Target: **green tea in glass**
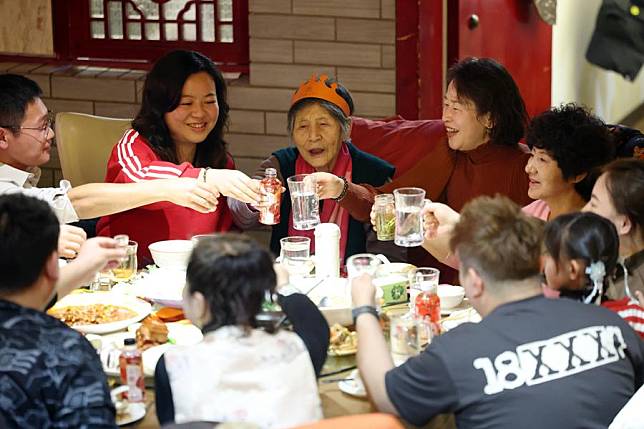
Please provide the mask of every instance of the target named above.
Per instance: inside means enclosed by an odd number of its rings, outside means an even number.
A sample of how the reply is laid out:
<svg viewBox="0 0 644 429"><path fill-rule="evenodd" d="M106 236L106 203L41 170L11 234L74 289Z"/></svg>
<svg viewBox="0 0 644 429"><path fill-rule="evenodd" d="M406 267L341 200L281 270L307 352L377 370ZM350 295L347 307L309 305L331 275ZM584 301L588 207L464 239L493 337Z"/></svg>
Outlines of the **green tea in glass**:
<svg viewBox="0 0 644 429"><path fill-rule="evenodd" d="M375 196L374 206L375 214L375 224L377 232L377 239L380 241L389 241L394 240L395 232L395 209L394 198L392 194L380 194Z"/></svg>

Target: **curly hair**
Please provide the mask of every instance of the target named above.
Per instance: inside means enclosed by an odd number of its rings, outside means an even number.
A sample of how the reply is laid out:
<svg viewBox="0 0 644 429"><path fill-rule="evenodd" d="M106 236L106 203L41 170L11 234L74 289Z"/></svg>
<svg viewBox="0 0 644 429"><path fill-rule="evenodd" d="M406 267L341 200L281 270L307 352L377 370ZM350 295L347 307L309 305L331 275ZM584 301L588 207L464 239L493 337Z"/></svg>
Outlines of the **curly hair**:
<svg viewBox="0 0 644 429"><path fill-rule="evenodd" d="M222 74L211 60L199 52L182 50L178 50L169 53L158 60L148 74L144 84L141 108L132 123L133 128L145 137L156 154L164 161L178 163L176 148L164 119L165 114L176 109L180 103L182 90L187 79L195 73L204 72L208 73L214 81L219 112L215 126L202 143L198 144L193 165L197 167L205 167L224 168L227 161L226 145L223 136L228 121L229 107L227 101L226 84Z"/></svg>
<svg viewBox="0 0 644 429"><path fill-rule="evenodd" d="M524 136L528 121L528 115L518 87L509 72L499 63L493 59L469 57L458 62L450 67L447 73L447 83L453 83L459 98L471 101L474 105L478 116L490 115L492 126L490 133L490 141L496 144L513 146L518 144L519 140Z"/></svg>
<svg viewBox="0 0 644 429"><path fill-rule="evenodd" d="M585 173L585 177L575 184L575 190L584 200L589 201L594 184L600 173L599 168L614 159L614 147L610 133L604 122L585 108L570 102L558 107L554 107L534 117L529 126L526 138L526 142L530 149L537 148L545 151L556 161L564 179L569 179Z"/></svg>
<svg viewBox="0 0 644 429"><path fill-rule="evenodd" d="M272 293L276 286L276 276L273 266L273 259L268 251L248 237L238 234L220 234L206 240L201 240L192 253L188 264L186 280L190 293L199 292L204 296L209 308L211 319L208 325L204 327L204 331L210 331L226 325L234 325L249 328L257 327L255 317L260 311L266 292Z"/></svg>
<svg viewBox="0 0 644 429"><path fill-rule="evenodd" d="M559 216L546 224L544 235L544 245L548 253L555 261L580 259L588 265L594 262L603 262L605 267L604 290L608 287L609 279L615 270L619 253L619 239L615 226L611 221L591 212L576 212ZM587 278L587 285L591 280Z"/></svg>

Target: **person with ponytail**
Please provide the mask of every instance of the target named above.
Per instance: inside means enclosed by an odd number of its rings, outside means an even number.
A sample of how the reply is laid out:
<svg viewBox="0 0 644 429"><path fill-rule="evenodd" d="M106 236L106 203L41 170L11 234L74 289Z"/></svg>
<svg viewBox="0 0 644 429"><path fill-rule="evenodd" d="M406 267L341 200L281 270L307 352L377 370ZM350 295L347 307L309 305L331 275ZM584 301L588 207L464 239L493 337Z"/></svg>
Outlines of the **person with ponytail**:
<svg viewBox="0 0 644 429"><path fill-rule="evenodd" d="M547 284L551 289L558 290L561 298L570 298L589 304L601 305L615 311L633 327L640 336L644 339L644 309L633 299L626 303L627 309L618 301L609 300L607 296L611 288L612 279L617 268L620 243L616 228L612 222L602 216L589 212L578 212L559 216L547 224L544 233L544 245L546 252L544 259L544 273Z"/></svg>

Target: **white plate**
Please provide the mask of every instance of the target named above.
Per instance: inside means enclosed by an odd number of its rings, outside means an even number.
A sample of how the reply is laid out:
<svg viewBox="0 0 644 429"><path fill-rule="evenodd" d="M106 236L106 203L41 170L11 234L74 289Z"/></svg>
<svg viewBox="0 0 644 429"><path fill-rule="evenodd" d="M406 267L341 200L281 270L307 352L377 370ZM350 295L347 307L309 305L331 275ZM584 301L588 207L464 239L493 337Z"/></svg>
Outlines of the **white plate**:
<svg viewBox="0 0 644 429"><path fill-rule="evenodd" d="M168 343L148 348L142 353L142 357L144 373L145 377L153 377L157 362L163 354L167 350L175 345L184 346L197 344L203 339L203 335L200 329L193 325L185 322L173 322L167 323L169 340L175 343ZM120 375L118 367L109 368L107 365L110 354L118 355L123 345L124 338L135 338L136 331L141 324L136 323L128 327L128 332L120 332L102 337L102 347L99 353L104 371L107 375L116 377Z"/></svg>
<svg viewBox="0 0 644 429"><path fill-rule="evenodd" d="M185 283L186 270L167 268L158 268L153 270L137 279L130 284L120 284L115 286L112 290L132 295L143 297L151 300L161 305L178 308L182 308L182 294Z"/></svg>
<svg viewBox="0 0 644 429"><path fill-rule="evenodd" d="M147 302L130 296L109 292L94 292L92 293L77 293L68 295L63 298L54 305L53 309L57 309L70 306L82 306L96 304L114 305L127 308L135 312L135 316L131 318L110 323L83 325L74 325L73 328L83 333L98 334L104 334L117 331L124 329L128 326L141 320L151 312L151 305Z"/></svg>
<svg viewBox="0 0 644 429"><path fill-rule="evenodd" d="M145 403L130 403L125 414L117 415L116 422L118 426L123 426L140 420L144 418L146 413Z"/></svg>
<svg viewBox="0 0 644 429"><path fill-rule="evenodd" d="M476 310L472 306L470 308L453 312L448 319L441 322L441 325L446 332L456 327L461 324L469 322L473 323L477 323L481 321L481 317Z"/></svg>
<svg viewBox="0 0 644 429"><path fill-rule="evenodd" d="M360 377L357 369L352 371L348 377L348 379L338 382L338 386L341 391L346 394L360 398L367 398L366 390L362 381Z"/></svg>

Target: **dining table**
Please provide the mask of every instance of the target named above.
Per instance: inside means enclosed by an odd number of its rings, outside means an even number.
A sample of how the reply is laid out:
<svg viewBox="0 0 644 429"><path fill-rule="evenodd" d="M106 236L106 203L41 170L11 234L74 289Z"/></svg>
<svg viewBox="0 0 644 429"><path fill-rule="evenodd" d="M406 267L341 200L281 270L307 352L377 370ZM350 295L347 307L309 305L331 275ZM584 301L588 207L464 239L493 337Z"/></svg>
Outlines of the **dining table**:
<svg viewBox="0 0 644 429"><path fill-rule="evenodd" d="M343 356L328 355L327 359L318 380L318 386L323 415L325 419L337 417L371 413L377 412L376 408L368 398L348 394L342 391L339 383L353 376L353 372L357 367L356 354L350 354ZM151 429L160 427L156 414L154 395L153 380L148 379L146 393L146 415L142 420L123 427L128 427L144 429ZM433 418L424 428L433 429L455 429L456 427L453 414L442 414ZM407 308L407 304L387 308L386 314L399 314L405 312ZM401 421L406 428L413 428L417 427Z"/></svg>
<svg viewBox="0 0 644 429"><path fill-rule="evenodd" d="M356 353L340 356L329 354L318 380L318 387L324 419L377 412L376 408L369 400L364 392L360 395L351 394L347 393L347 389L341 389L340 382L344 380L352 380L357 374ZM141 419L121 427L142 428L148 429L161 427L156 415L154 392L154 379L147 376L146 381L145 416ZM453 414L435 416L425 427L433 429L450 429L455 427ZM403 303L382 308L385 322L391 315L398 315L409 311L408 303ZM108 375L108 383L112 389L120 384L118 377ZM388 338L388 326L383 326L386 338ZM415 427L402 422L405 427ZM155 305L154 310L160 307Z"/></svg>

